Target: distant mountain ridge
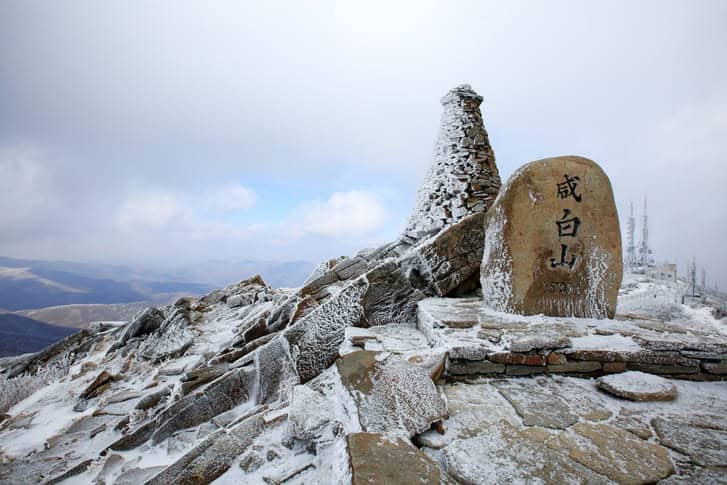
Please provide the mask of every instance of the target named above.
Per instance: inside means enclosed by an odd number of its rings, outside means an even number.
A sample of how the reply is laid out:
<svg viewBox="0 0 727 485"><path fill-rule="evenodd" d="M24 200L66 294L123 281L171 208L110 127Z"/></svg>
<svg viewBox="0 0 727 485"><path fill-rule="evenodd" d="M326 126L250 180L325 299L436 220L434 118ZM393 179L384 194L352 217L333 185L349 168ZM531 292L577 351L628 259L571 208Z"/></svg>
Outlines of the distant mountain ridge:
<svg viewBox="0 0 727 485"><path fill-rule="evenodd" d="M177 268L163 269L117 265L19 259L0 257L0 307L11 311L35 309L72 304L101 304L143 302L164 303L177 295L200 295L259 274L273 287L294 287L300 285L314 268L315 264L304 261L280 262L246 260L242 261L223 261L219 260L188 264Z"/></svg>
<svg viewBox="0 0 727 485"><path fill-rule="evenodd" d="M4 357L39 351L61 339L78 331L78 329L46 324L14 313L0 313L0 357Z"/></svg>

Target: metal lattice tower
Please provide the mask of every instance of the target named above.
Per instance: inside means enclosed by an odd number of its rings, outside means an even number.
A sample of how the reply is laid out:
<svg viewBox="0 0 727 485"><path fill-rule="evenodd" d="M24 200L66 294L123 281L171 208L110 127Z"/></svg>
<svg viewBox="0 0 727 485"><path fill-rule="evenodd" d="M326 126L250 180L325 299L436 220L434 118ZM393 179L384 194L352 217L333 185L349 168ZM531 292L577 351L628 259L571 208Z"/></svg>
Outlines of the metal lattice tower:
<svg viewBox="0 0 727 485"><path fill-rule="evenodd" d="M648 241L648 224L647 205L647 201L645 197L644 202L644 211L642 219L642 230L641 241L639 247L639 251L638 264L644 266L649 265L650 261L650 252Z"/></svg>
<svg viewBox="0 0 727 485"><path fill-rule="evenodd" d="M693 258L692 262L689 268L689 291L692 297L696 296L696 262L694 258Z"/></svg>
<svg viewBox="0 0 727 485"><path fill-rule="evenodd" d="M636 265L636 252L634 235L635 231L635 221L633 211L633 204L631 201L630 206L630 215L627 220L626 231L626 240L627 244L626 251L626 267L632 267Z"/></svg>

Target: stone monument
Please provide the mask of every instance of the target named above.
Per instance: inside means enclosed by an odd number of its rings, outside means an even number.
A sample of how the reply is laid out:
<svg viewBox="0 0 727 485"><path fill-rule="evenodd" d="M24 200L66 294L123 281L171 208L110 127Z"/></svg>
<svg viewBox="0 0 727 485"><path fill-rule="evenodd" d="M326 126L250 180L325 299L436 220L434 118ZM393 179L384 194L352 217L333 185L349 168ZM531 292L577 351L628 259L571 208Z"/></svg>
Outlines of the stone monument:
<svg viewBox="0 0 727 485"><path fill-rule="evenodd" d="M526 315L537 314L600 318L614 318L617 294L622 278L622 263L620 225L610 182L603 170L593 161L578 156L564 156L531 162L517 170L503 188L486 216L485 246L481 271L481 282L485 303L495 310Z"/></svg>
<svg viewBox="0 0 727 485"><path fill-rule="evenodd" d="M480 107L483 99L466 83L449 91L441 100L444 110L441 120L440 130L434 152L434 159L428 173L417 194L417 200L403 233L403 239L415 242L456 223L465 217L480 212L485 212L494 201L501 184L493 150L490 145L488 135L484 127Z"/></svg>

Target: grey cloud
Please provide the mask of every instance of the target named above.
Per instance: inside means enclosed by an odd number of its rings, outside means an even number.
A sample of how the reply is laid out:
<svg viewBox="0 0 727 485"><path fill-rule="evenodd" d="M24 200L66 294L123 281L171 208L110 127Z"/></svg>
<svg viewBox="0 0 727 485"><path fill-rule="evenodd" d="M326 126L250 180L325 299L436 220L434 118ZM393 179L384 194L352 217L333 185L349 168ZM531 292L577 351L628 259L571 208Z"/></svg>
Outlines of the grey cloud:
<svg viewBox="0 0 727 485"><path fill-rule="evenodd" d="M727 263L719 245L727 237L724 203L726 138L723 127L707 120L726 118L723 87L727 82L727 4L718 1L580 2L368 2L356 5L349 2L218 2L212 7L194 2L64 2L8 1L0 3L0 100L0 147L33 146L44 156L38 158L49 178L48 203L29 206L22 225L15 217L13 234L0 239L0 250L29 256L135 258L145 251L164 258L166 241L157 236L137 242L113 240L109 219L134 193L152 190L201 193L246 177L299 180L326 201L333 192L359 189L400 192L380 238L393 236L405 220L408 205L428 165L440 114L439 97L456 84L468 82L485 97L483 111L502 175L507 177L523 162L570 152L592 157L611 175L622 213L627 201L650 197L655 250L665 258L682 260L696 252L727 287ZM262 241L198 243L179 235L177 254L200 260L213 253L256 255L271 251ZM323 249L338 253L375 240L371 234L354 241L311 239L275 248L282 257L318 257ZM351 187L331 187L342 180L351 180Z"/></svg>

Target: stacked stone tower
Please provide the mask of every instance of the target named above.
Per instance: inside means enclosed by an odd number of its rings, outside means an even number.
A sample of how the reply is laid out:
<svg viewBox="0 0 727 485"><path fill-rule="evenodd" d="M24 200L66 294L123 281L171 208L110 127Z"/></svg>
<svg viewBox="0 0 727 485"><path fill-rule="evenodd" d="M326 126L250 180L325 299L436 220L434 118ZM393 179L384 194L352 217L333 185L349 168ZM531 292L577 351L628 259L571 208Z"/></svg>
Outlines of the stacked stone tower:
<svg viewBox="0 0 727 485"><path fill-rule="evenodd" d="M435 233L471 214L487 211L499 191L501 183L493 152L483 123L480 107L483 98L473 91L470 85L464 84L449 91L441 100L444 110L431 168L418 192L416 203L403 234L403 239L413 242Z"/></svg>

